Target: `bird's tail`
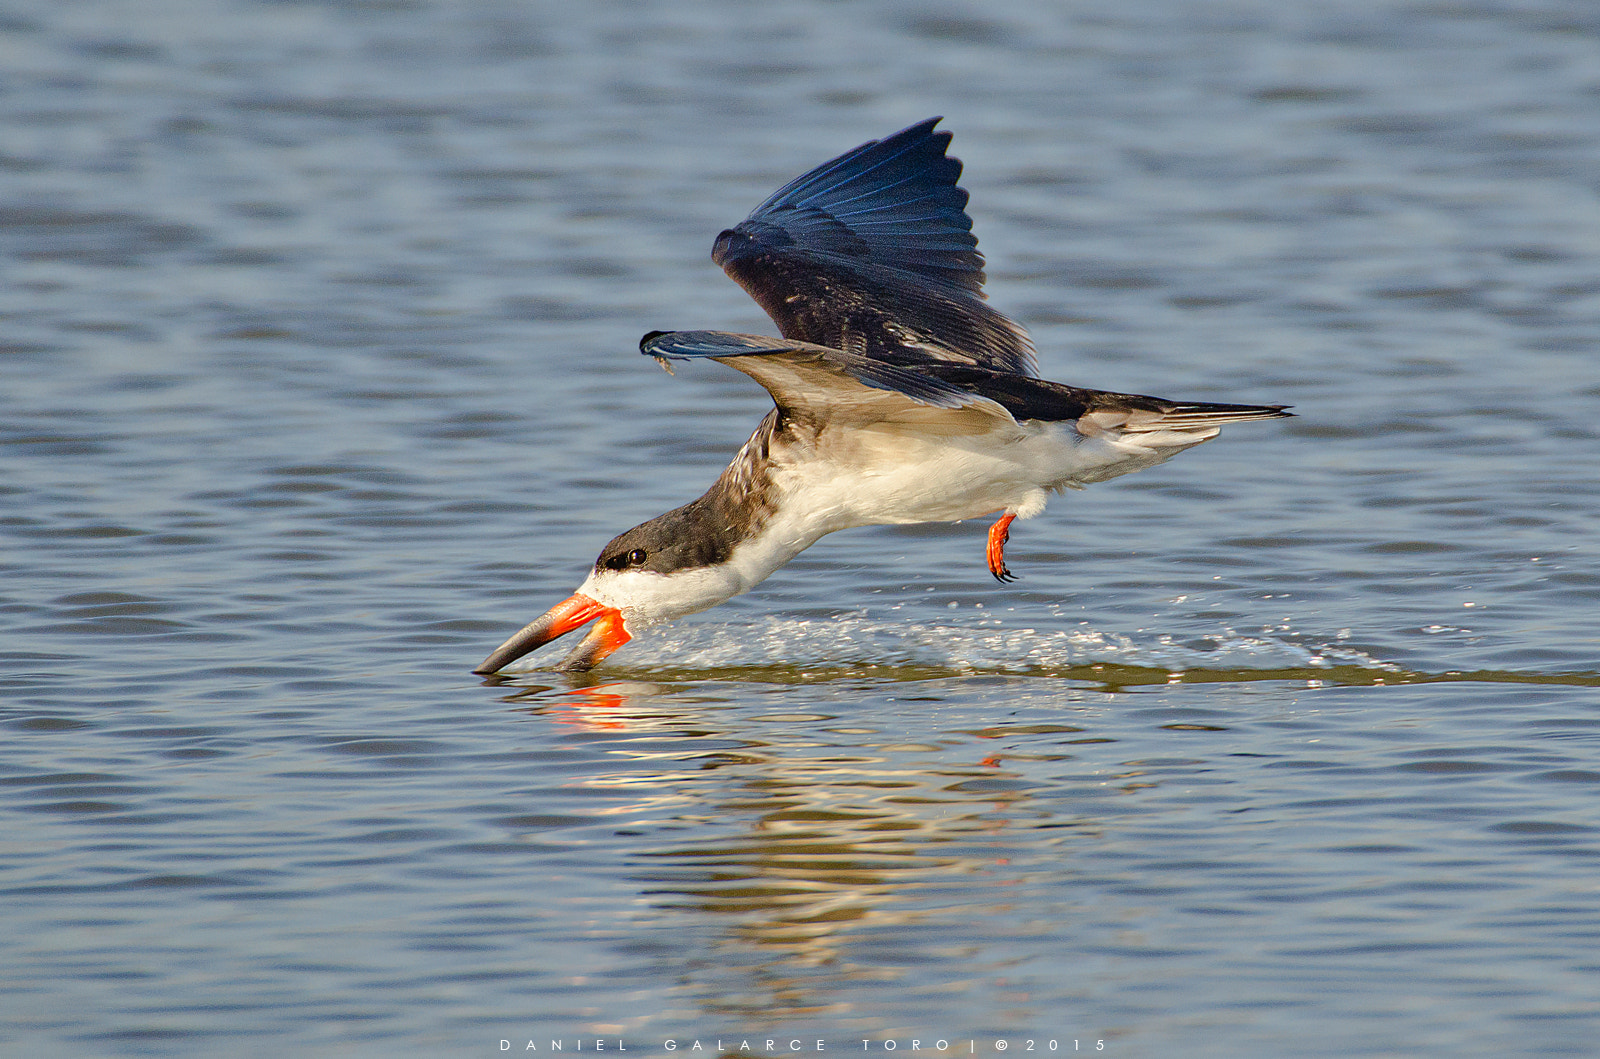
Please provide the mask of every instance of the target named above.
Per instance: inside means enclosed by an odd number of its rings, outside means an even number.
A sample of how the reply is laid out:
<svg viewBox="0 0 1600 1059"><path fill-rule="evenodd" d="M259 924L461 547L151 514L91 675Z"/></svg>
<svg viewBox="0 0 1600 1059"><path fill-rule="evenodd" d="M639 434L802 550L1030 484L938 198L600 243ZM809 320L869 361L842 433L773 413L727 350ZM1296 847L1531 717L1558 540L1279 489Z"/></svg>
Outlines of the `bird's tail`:
<svg viewBox="0 0 1600 1059"><path fill-rule="evenodd" d="M1286 410L1288 406L1276 405L1247 405L1197 402L1170 405L1167 409L1153 414L1154 423L1165 429L1208 429L1238 422L1293 417L1293 413Z"/></svg>
<svg viewBox="0 0 1600 1059"><path fill-rule="evenodd" d="M1209 403L1177 403L1152 401L1149 406L1090 409L1077 422L1078 433L1088 436L1115 436L1149 447L1187 447L1215 437L1224 425L1240 422L1292 417L1286 406Z"/></svg>

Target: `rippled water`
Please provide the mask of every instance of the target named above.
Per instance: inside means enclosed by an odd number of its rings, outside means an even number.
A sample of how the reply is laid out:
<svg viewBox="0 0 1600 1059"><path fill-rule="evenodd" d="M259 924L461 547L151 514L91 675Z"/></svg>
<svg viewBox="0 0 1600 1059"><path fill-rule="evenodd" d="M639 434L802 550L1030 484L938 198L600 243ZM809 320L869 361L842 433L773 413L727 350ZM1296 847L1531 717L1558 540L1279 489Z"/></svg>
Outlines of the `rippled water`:
<svg viewBox="0 0 1600 1059"><path fill-rule="evenodd" d="M1128 1056L1590 1055L1600 1024L1600 686L1596 340L1600 340L1600 14L1583 0L1296 6L1248 2L910 4L185 3L13 4L0 18L0 560L3 564L0 1037L14 1054L499 1054L527 1042L783 1053L800 1037L867 1054L1060 1049ZM632 350L649 328L768 329L758 310L707 261L713 235L808 165L935 112L954 130L997 306L1031 327L1049 378L1178 398L1292 402L1300 419L1243 426L1165 466L1065 498L1012 533L1013 587L984 572L981 525L864 529L830 537L746 598L644 637L590 676L481 681L467 672L503 637L572 589L607 537L702 490L760 416L767 398L744 377L702 364L668 378Z"/></svg>

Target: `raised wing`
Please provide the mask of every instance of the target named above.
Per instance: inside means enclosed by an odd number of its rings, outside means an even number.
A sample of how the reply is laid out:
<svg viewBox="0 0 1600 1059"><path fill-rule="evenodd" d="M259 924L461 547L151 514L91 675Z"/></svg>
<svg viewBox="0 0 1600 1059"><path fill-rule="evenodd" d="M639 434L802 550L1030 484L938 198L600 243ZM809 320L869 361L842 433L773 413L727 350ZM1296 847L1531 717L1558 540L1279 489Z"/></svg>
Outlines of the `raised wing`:
<svg viewBox="0 0 1600 1059"><path fill-rule="evenodd" d="M996 402L933 375L860 354L809 343L763 336L710 331L650 332L641 341L641 351L662 361L704 358L717 360L752 377L772 395L775 405L786 416L816 423L851 423L925 420L971 410L985 419L1012 422L1009 413Z"/></svg>
<svg viewBox="0 0 1600 1059"><path fill-rule="evenodd" d="M869 142L801 176L777 192L737 226L718 235L712 258L762 306L785 337L896 364L912 364L930 358L1031 376L1037 374L1035 350L1024 329L983 303L983 260L965 208L969 194L957 184L963 165L945 154L951 133L933 131L935 116L880 141Z"/></svg>

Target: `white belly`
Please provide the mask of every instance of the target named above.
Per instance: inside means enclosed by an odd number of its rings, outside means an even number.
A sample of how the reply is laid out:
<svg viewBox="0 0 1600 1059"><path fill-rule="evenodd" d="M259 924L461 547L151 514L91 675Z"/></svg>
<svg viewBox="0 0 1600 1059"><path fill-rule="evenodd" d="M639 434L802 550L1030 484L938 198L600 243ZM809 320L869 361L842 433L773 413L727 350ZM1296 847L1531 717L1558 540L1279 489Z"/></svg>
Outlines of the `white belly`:
<svg viewBox="0 0 1600 1059"><path fill-rule="evenodd" d="M1127 438L1083 437L1069 424L1031 422L972 436L938 437L889 429L852 429L825 433L804 457L782 463L777 479L780 489L794 497L794 505L827 526L823 532L861 525L963 520L1005 510L1025 518L1040 513L1050 492L1111 478L1163 461L1180 448L1155 449L1132 443Z"/></svg>

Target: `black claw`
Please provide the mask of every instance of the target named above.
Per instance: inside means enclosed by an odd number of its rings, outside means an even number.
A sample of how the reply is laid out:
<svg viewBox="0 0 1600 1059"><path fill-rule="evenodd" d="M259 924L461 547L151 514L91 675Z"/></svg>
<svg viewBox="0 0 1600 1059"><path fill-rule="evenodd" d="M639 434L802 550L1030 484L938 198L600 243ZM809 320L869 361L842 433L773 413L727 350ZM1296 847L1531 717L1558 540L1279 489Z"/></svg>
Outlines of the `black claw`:
<svg viewBox="0 0 1600 1059"><path fill-rule="evenodd" d="M990 571L996 580L1002 584L1016 581L1019 578L1011 572L1008 567L1003 567L998 571Z"/></svg>

